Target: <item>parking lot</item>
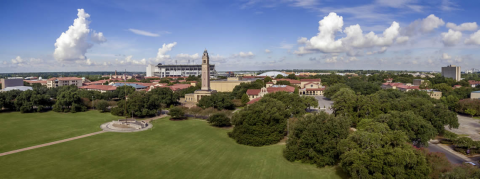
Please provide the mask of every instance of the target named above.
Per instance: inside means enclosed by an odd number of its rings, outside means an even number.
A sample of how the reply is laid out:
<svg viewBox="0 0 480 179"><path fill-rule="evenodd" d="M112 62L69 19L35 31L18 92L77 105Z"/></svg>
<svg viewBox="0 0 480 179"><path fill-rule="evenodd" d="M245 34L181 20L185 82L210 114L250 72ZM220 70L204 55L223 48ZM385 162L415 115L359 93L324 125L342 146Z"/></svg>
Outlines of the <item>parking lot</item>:
<svg viewBox="0 0 480 179"><path fill-rule="evenodd" d="M329 108L333 105L333 101L327 99L323 96L316 96L314 97L318 100L319 108L319 109L324 111L330 114L334 112Z"/></svg>

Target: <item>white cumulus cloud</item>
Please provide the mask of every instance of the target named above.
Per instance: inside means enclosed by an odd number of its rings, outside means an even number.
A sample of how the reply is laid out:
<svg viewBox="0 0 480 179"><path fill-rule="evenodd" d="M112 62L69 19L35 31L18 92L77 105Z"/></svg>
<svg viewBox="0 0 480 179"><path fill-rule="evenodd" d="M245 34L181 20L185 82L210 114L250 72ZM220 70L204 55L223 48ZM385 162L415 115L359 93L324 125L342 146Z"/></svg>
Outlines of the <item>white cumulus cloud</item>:
<svg viewBox="0 0 480 179"><path fill-rule="evenodd" d="M88 39L90 31L89 27L90 21L87 19L91 16L85 12L84 9L78 9L77 17L74 21L73 25L71 25L67 31L62 33L56 41L55 46L55 50L53 55L56 60L61 61L67 61L88 60L85 56L86 51L94 45L88 42ZM91 40L95 42L103 42L107 40L100 31L99 33L93 32Z"/></svg>
<svg viewBox="0 0 480 179"><path fill-rule="evenodd" d="M270 53L271 51L269 49L265 49L265 53Z"/></svg>
<svg viewBox="0 0 480 179"><path fill-rule="evenodd" d="M413 36L419 33L427 33L431 32L435 29L440 27L441 26L445 25L445 22L441 19L437 17L433 14L431 14L425 18L416 20L403 29L403 34L407 36Z"/></svg>
<svg viewBox="0 0 480 179"><path fill-rule="evenodd" d="M443 53L442 56L443 61L444 60L448 60L452 58L451 56L446 53Z"/></svg>
<svg viewBox="0 0 480 179"><path fill-rule="evenodd" d="M480 45L480 30L478 30L478 31L470 35L470 37L466 39L464 43L468 45Z"/></svg>
<svg viewBox="0 0 480 179"><path fill-rule="evenodd" d="M305 44L305 46L300 47L293 53L300 55L310 53L317 51L328 53L348 52L354 49L358 49L374 47L383 47L392 45L399 35L400 33L400 27L398 22L392 22L391 26L384 31L382 35L378 35L373 32L371 32L364 34L359 24L353 25L346 27L343 31L346 35L346 37L339 39L336 38L336 32L342 32L343 24L343 17L339 16L336 13L332 12L330 14L319 21L319 33L309 40L307 38L303 37L296 41L300 44ZM405 41L405 37L399 40Z"/></svg>
<svg viewBox="0 0 480 179"><path fill-rule="evenodd" d="M174 42L172 43L166 44L164 43L162 47L158 49L158 51L156 59L158 61L169 59L170 59L170 55L166 55L167 52L171 51L173 47L178 43Z"/></svg>
<svg viewBox="0 0 480 179"><path fill-rule="evenodd" d="M455 31L451 29L449 29L448 32L445 33L445 32L441 34L443 43L446 46L452 46L456 45L460 41L462 37L462 33L459 31Z"/></svg>
<svg viewBox="0 0 480 179"><path fill-rule="evenodd" d="M478 27L477 23L475 22L467 23L463 23L457 26L455 23L450 23L450 22L446 24L446 27L453 30L458 31L475 31Z"/></svg>

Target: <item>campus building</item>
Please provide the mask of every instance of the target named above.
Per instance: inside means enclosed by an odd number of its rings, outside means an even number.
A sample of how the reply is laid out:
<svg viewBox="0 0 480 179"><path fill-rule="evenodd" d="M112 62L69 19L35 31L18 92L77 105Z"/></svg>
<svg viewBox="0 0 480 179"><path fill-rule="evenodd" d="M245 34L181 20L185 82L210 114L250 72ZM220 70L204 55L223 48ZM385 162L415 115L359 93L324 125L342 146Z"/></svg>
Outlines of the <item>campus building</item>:
<svg viewBox="0 0 480 179"><path fill-rule="evenodd" d="M187 77L191 75L196 76L202 75L202 69L203 63L200 65L191 64L175 65L165 65L160 63L157 65L148 65L146 69L146 76L149 77L158 77L162 78L167 77ZM210 64L209 67L210 72L209 74L210 78L216 78L218 74L217 73L215 69L215 64Z"/></svg>
<svg viewBox="0 0 480 179"><path fill-rule="evenodd" d="M460 66L450 65L446 67L442 67L442 76L447 78L451 78L455 80L456 81L460 81L461 79L461 68Z"/></svg>
<svg viewBox="0 0 480 179"><path fill-rule="evenodd" d="M216 91L211 89L210 86L210 79L212 72L211 66L209 63L209 56L207 50L205 49L202 57L202 61L201 70L202 68L201 75L201 89L189 94L185 94L185 99L181 100L181 102L189 103L191 104L195 104L199 102L203 96L211 96L212 94L218 92Z"/></svg>
<svg viewBox="0 0 480 179"><path fill-rule="evenodd" d="M468 81L472 88L474 88L478 86L480 86L480 81L470 80Z"/></svg>
<svg viewBox="0 0 480 179"><path fill-rule="evenodd" d="M251 78L233 77L228 77L227 79L223 80L218 80L210 81L210 88L218 92L232 92L235 87L236 86L241 84L242 83L251 83L251 82L256 80L258 78Z"/></svg>
<svg viewBox="0 0 480 179"><path fill-rule="evenodd" d="M55 77L47 80L47 88L55 88L59 86L65 86L74 85L78 87L84 86L83 85L83 80L82 78L74 77Z"/></svg>
<svg viewBox="0 0 480 179"><path fill-rule="evenodd" d="M480 99L480 91L474 91L472 92L471 93L471 99Z"/></svg>
<svg viewBox="0 0 480 179"><path fill-rule="evenodd" d="M115 91L117 88L116 86L106 85L90 85L86 86L82 86L78 88L80 89L83 89L91 91L98 91L102 93L103 93L111 91Z"/></svg>
<svg viewBox="0 0 480 179"><path fill-rule="evenodd" d="M287 92L292 93L295 91L295 87L284 85L273 85L269 87L264 87L260 89L248 89L246 93L248 96L250 100L251 100L262 97L267 94L270 93L278 92L279 91L283 91Z"/></svg>
<svg viewBox="0 0 480 179"><path fill-rule="evenodd" d="M2 85L2 90L4 90L6 88L11 87L24 86L23 79L24 78L18 77L20 78L12 77L10 78L6 78L0 79L1 85L2 83L1 87Z"/></svg>

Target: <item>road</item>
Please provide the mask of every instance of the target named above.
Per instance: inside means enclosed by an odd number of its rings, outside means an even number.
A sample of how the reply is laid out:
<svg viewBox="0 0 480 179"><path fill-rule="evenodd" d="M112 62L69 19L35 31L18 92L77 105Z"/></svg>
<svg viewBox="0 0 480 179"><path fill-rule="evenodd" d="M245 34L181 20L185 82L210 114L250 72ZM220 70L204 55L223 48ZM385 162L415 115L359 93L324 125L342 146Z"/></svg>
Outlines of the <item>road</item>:
<svg viewBox="0 0 480 179"><path fill-rule="evenodd" d="M435 144L432 144L430 142L428 148L430 152L437 152L444 153L448 160L453 164L461 164L465 162L468 162L463 159L455 155L444 149L440 147Z"/></svg>

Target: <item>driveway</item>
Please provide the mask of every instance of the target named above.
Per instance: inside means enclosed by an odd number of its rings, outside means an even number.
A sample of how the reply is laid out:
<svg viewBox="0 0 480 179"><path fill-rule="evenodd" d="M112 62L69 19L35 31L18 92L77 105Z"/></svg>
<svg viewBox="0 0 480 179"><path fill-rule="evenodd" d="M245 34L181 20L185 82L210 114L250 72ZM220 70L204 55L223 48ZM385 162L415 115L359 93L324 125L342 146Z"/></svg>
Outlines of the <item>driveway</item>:
<svg viewBox="0 0 480 179"><path fill-rule="evenodd" d="M471 117L463 115L457 115L459 124L460 124L458 129L449 129L447 125L445 128L445 129L454 133L459 134L464 134L469 136L472 140L476 141L480 141L480 124L478 119L472 119Z"/></svg>

